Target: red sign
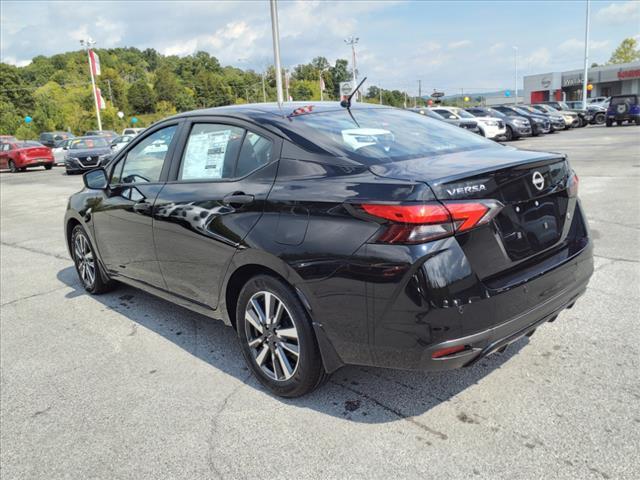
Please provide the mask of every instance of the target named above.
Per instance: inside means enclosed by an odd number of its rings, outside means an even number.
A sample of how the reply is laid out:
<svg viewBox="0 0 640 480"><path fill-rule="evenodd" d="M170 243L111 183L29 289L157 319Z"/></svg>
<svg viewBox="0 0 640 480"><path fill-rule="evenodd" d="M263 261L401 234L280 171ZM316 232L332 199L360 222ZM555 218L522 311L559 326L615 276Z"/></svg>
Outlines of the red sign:
<svg viewBox="0 0 640 480"><path fill-rule="evenodd" d="M618 79L639 78L640 78L640 69L634 69L636 70L632 70L620 71L617 73Z"/></svg>

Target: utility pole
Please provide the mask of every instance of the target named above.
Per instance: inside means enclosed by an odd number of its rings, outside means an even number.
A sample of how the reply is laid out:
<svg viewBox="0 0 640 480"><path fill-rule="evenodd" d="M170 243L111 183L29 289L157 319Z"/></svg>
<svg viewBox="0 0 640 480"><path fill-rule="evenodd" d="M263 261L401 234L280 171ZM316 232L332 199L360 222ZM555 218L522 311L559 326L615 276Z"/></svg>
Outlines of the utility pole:
<svg viewBox="0 0 640 480"><path fill-rule="evenodd" d="M282 75L280 57L279 28L278 23L277 0L270 0L270 12L271 16L272 32L274 56L275 75L276 79L277 101L280 106L283 104L282 80Z"/></svg>
<svg viewBox="0 0 640 480"><path fill-rule="evenodd" d="M289 93L289 78L287 69L284 69L285 85L286 101L288 102L290 98Z"/></svg>
<svg viewBox="0 0 640 480"><path fill-rule="evenodd" d="M418 83L418 97L421 98L422 98L421 87L421 81L419 78Z"/></svg>
<svg viewBox="0 0 640 480"><path fill-rule="evenodd" d="M590 0L586 0L586 17L585 34L584 57L583 87L582 92L582 108L586 111L587 105L587 96L588 74L589 41L590 17Z"/></svg>
<svg viewBox="0 0 640 480"><path fill-rule="evenodd" d="M359 37L350 36L350 37L344 40L346 44L351 46L352 54L352 74L353 88L357 87L357 76L356 55L355 46L359 42ZM359 96L356 93L355 97Z"/></svg>
<svg viewBox="0 0 640 480"><path fill-rule="evenodd" d="M517 106L518 100L518 48L517 46L513 46L514 52L514 62L515 66L514 81L514 102Z"/></svg>
<svg viewBox="0 0 640 480"><path fill-rule="evenodd" d="M404 91L404 101L403 105L406 110L407 107L407 93L408 92Z"/></svg>
<svg viewBox="0 0 640 480"><path fill-rule="evenodd" d="M265 74L263 71L262 76L262 84L263 102L266 103L267 101L266 93L265 78Z"/></svg>
<svg viewBox="0 0 640 480"><path fill-rule="evenodd" d="M81 46L84 47L87 52L88 61L89 63L91 80L92 86L98 126L98 130L102 130L102 127L98 100L96 87L93 69L93 63L91 57L91 49L96 42L90 38L86 39L81 39L80 42Z"/></svg>
<svg viewBox="0 0 640 480"><path fill-rule="evenodd" d="M382 98L383 90L382 92L382 88L380 85L379 90L379 103L381 106L383 102Z"/></svg>
<svg viewBox="0 0 640 480"><path fill-rule="evenodd" d="M107 80L110 100L112 104L112 108L114 105L113 97L112 93L111 82L108 78Z"/></svg>

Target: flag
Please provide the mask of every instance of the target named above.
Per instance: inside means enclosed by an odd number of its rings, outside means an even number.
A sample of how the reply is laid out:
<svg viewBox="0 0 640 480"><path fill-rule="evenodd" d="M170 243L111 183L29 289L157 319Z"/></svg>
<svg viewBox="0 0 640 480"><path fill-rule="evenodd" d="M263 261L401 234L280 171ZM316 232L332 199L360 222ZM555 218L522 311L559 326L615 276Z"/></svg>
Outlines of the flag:
<svg viewBox="0 0 640 480"><path fill-rule="evenodd" d="M100 88L96 87L96 97L98 104L99 109L102 110L106 108L106 102L104 98L102 97Z"/></svg>
<svg viewBox="0 0 640 480"><path fill-rule="evenodd" d="M99 56L93 50L89 50L89 54L91 66L92 71L94 76L99 76L101 73Z"/></svg>

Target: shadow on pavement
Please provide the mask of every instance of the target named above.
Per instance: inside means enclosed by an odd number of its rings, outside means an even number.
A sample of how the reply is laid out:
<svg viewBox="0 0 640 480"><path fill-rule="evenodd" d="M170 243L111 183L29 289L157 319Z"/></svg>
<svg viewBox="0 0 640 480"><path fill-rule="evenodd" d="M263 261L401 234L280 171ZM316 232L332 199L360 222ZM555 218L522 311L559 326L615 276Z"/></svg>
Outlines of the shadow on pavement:
<svg viewBox="0 0 640 480"><path fill-rule="evenodd" d="M468 368L440 373L428 373L355 366L347 366L334 373L327 384L305 397L294 399L284 399L271 395L252 377L246 382L249 386L284 403L300 408L304 408L362 423L382 423L406 419L418 423L413 417L419 416L472 386L500 367L525 346L529 340L524 338L512 344L503 354L495 354ZM221 322L213 320L134 288L121 285L112 292L91 297L109 309L116 311L132 321L132 336L140 325L161 336L215 368L244 381L248 374L235 331ZM74 267L68 267L58 272L57 279L74 289L65 296L71 298L87 294L79 282ZM475 423L473 417L459 418L463 422ZM431 430L432 434L447 436Z"/></svg>

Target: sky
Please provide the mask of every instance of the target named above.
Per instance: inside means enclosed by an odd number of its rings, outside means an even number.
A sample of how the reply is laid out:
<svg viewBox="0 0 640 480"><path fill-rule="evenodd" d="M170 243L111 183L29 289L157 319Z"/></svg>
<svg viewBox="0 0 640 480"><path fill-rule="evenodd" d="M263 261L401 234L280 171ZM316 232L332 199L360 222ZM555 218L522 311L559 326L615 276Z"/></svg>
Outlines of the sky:
<svg viewBox="0 0 640 480"><path fill-rule="evenodd" d="M583 59L586 0L546 1L352 1L348 2L280 0L278 4L282 62L284 68L307 62L317 56L326 56L332 63L337 58L350 58L351 52L343 40L350 35L358 36L357 59L359 73L368 77L367 83L416 93L421 79L423 93L437 89L449 94L478 91L495 91L514 86L514 45L517 49L520 88L523 75L582 68ZM223 64L263 71L273 60L269 1L98 1L44 2L1 0L1 20L0 57L3 62L24 66L36 55L49 55L79 49L79 39L91 36L101 48L133 46L141 49L154 48L164 54L187 55L202 49L217 57ZM640 39L640 1L603 1L591 0L590 62L604 63L624 37Z"/></svg>

